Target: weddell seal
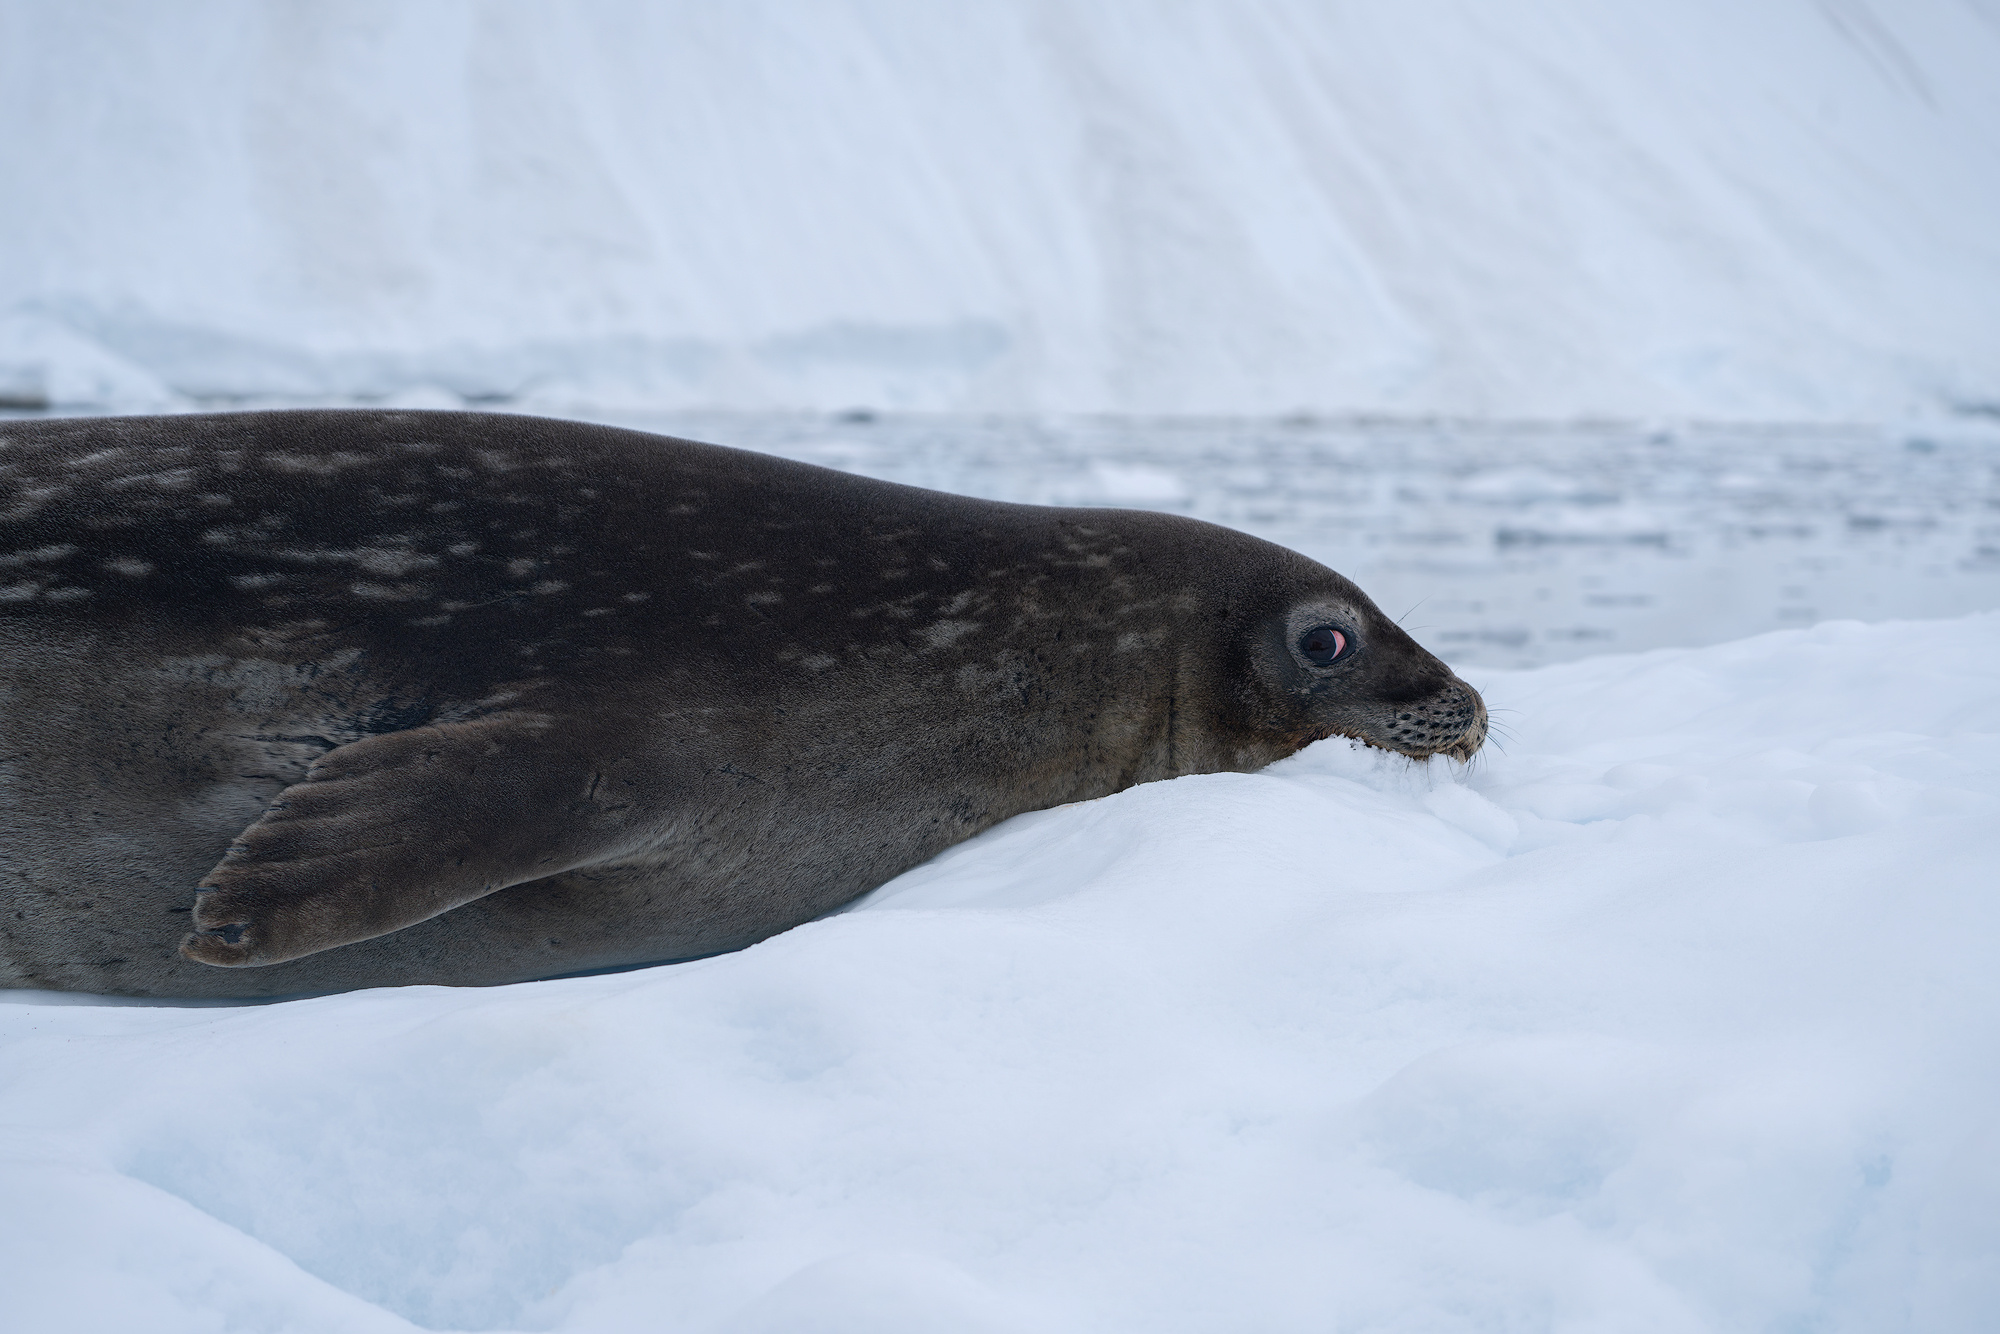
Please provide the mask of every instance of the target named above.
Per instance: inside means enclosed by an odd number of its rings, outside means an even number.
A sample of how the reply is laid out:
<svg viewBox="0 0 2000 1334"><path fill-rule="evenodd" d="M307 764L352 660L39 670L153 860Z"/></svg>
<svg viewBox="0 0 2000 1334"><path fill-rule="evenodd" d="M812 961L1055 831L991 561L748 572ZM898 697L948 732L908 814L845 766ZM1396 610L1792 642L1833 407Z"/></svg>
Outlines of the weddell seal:
<svg viewBox="0 0 2000 1334"><path fill-rule="evenodd" d="M1343 577L1285 548L1178 515L994 503L887 483L769 456L600 426L480 413L328 410L0 423L0 985L168 996L267 996L413 983L490 984L730 951L810 920L1007 817L1179 775L1253 770L1336 733L1413 756L1471 757L1486 734L1481 699Z"/></svg>

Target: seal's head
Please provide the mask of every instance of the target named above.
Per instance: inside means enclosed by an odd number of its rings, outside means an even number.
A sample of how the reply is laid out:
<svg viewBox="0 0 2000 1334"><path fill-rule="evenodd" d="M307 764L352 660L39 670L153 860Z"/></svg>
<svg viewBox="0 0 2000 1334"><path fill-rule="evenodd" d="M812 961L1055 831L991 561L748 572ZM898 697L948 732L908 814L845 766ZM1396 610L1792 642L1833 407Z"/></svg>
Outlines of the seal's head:
<svg viewBox="0 0 2000 1334"><path fill-rule="evenodd" d="M1209 606L1223 610L1222 653L1210 661L1227 682L1245 754L1286 755L1312 741L1338 735L1423 760L1438 755L1468 762L1486 741L1487 711L1478 693L1385 614L1361 589L1333 570L1283 548L1237 538L1233 561L1218 561L1202 579Z"/></svg>
<svg viewBox="0 0 2000 1334"><path fill-rule="evenodd" d="M1271 723L1321 736L1341 735L1419 759L1439 755L1468 762L1485 742L1488 713L1478 693L1380 611L1360 590L1336 574L1331 585L1266 614L1252 657L1252 671Z"/></svg>

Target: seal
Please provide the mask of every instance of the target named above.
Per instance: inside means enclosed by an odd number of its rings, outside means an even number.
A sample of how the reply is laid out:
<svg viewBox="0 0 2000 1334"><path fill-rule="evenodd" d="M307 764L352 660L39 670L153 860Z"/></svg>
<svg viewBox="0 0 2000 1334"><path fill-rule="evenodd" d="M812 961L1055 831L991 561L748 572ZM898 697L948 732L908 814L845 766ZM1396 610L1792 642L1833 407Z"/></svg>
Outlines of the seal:
<svg viewBox="0 0 2000 1334"><path fill-rule="evenodd" d="M493 984L731 951L812 919L1007 817L1179 775L1254 769L1336 733L1417 757L1470 758L1486 734L1481 699L1340 575L1287 549L1179 515L1002 504L901 486L753 453L592 425L482 413L328 410L0 423L0 985L163 996L274 996L412 983Z"/></svg>

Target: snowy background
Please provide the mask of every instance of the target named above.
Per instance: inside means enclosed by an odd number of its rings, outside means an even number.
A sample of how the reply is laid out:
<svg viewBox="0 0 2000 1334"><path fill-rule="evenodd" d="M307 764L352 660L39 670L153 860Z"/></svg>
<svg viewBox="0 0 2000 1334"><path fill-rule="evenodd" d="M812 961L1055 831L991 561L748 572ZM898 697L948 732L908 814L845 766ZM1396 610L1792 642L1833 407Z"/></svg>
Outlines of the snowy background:
<svg viewBox="0 0 2000 1334"><path fill-rule="evenodd" d="M2000 5L1993 0L1397 0L772 0L543 4L530 1L6 0L0 22L0 397L70 406L263 396L362 397L419 388L541 406L1275 413L1378 411L1546 417L1593 413L1839 420L2000 409Z"/></svg>
<svg viewBox="0 0 2000 1334"><path fill-rule="evenodd" d="M1263 534L1349 573L1485 692L1499 727L1469 770L1321 743L1261 774L1183 779L1008 822L831 917L735 955L674 967L481 991L416 988L248 1006L167 1006L0 992L0 1327L35 1334L536 1330L692 1334L1959 1333L2000 1316L2000 207L2000 4L1995 0L983 3L133 3L0 0L0 415L363 402L558 413L674 432L996 499L1168 508Z"/></svg>

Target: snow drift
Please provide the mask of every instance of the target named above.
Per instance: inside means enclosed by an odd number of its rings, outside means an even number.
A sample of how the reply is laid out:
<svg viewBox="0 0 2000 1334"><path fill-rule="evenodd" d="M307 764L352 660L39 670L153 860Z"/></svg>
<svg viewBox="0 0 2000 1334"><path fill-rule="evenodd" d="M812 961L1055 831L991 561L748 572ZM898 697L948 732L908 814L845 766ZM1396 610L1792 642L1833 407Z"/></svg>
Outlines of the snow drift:
<svg viewBox="0 0 2000 1334"><path fill-rule="evenodd" d="M76 407L258 397L369 398L418 390L537 404L1178 412L1654 413L1872 418L2000 406L2000 13L1989 0L1689 0L1669 6L1429 0L1393 5L1258 0L1181 4L871 0L536 4L490 1L0 3L0 402Z"/></svg>
<svg viewBox="0 0 2000 1334"><path fill-rule="evenodd" d="M1828 624L1717 646L1473 675L1513 737L1464 776L1328 741L1260 774L1186 778L1012 821L887 885L860 906L732 956L663 969L486 990L406 989L239 1008L104 1006L17 992L0 999L0 1292L20 1334L150 1331L664 1330L745 1334L1269 1330L1981 1331L2000 1307L1999 969L2000 735L2000 613L1938 623Z"/></svg>

